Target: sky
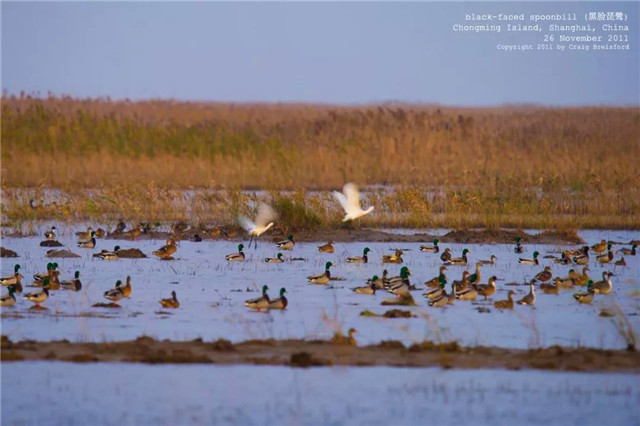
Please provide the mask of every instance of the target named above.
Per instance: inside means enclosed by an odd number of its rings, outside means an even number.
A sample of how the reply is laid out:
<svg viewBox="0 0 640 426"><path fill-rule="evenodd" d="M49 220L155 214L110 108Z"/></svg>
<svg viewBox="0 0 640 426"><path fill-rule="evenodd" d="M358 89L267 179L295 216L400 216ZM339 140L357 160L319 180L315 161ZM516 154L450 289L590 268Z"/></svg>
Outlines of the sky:
<svg viewBox="0 0 640 426"><path fill-rule="evenodd" d="M412 2L398 3L376 2L307 2L237 3L215 2L1 2L1 86L8 94L29 93L137 99L168 98L183 100L249 102L297 102L347 104L375 103L392 101L477 106L511 104L582 105L638 105L640 101L639 17L640 2L592 2L538 3L516 2ZM550 51L506 52L496 49L497 44L539 44L544 33L509 32L491 33L453 32L453 24L465 24L466 13L540 13L575 12L584 25L583 15L591 11L621 11L628 15L630 51Z"/></svg>

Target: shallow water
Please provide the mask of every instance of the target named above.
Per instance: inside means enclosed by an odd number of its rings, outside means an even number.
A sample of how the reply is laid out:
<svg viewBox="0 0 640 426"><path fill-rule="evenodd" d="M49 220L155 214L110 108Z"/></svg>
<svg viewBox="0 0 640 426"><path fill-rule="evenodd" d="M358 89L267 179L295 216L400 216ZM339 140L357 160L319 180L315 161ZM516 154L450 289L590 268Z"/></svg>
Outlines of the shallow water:
<svg viewBox="0 0 640 426"><path fill-rule="evenodd" d="M640 418L640 382L638 375L528 371L413 369L405 368L369 367L292 369L287 367L186 365L84 364L49 362L2 363L2 424L124 425L129 424L166 425L211 424L379 424L534 425L636 425Z"/></svg>
<svg viewBox="0 0 640 426"><path fill-rule="evenodd" d="M375 343L384 340L400 340L406 344L427 339L455 340L464 345L490 345L523 348L556 344L611 348L622 348L626 346L612 319L598 316L601 310L618 303L636 329L640 329L640 256L626 258L628 267L616 270L613 294L598 296L591 306L577 304L572 297L573 290L563 290L558 296L539 293L535 308L517 305L514 311L495 311L489 302L459 302L444 309L429 308L420 291L412 293L419 306L408 308L418 317L407 319L385 319L358 316L365 309L380 313L392 307L379 306L381 301L392 296L382 291L374 296L355 295L348 288L364 284L365 279L382 272L381 256L396 247L406 249L405 264L412 270L412 282L418 285L437 274L440 263L439 255L419 252L419 243L337 243L335 254L319 254L314 243L298 243L292 252L283 252L285 256L303 257L308 261L266 264L263 257L277 255L275 244L263 240L257 249L245 249L247 260L243 263L225 262L224 255L236 251L237 243L224 241L194 243L182 240L175 261L167 262L153 258L107 262L91 258L92 253L118 245L124 248L137 247L148 254L162 245L163 241L99 241L96 250L73 248L82 259L57 259L64 279L71 279L75 270L81 270L82 292L57 291L45 304L47 311L29 311L31 304L21 299L14 308L2 308L1 331L12 339L91 341L129 340L144 334L160 339L226 338L235 342L253 338L324 338L332 335L337 327L356 327L359 344ZM516 289L518 299L529 290L526 286L504 286L507 282L529 279L548 264L555 275L566 275L570 267L553 264L544 258L538 267L518 265L517 257L530 257L535 249L543 254L559 250L560 246L528 245L524 255L513 254L513 245L495 244L470 244L470 263L496 255L499 264L482 268L483 283L493 274L502 279L492 300L505 299L508 289ZM40 238L3 238L2 245L17 251L22 256L17 259L1 259L2 276L10 275L15 262L22 264L22 272L29 282L33 274L46 270L46 249L38 246ZM247 310L242 304L245 299L256 297L262 284L268 284L273 298L281 287L286 287L290 305L287 310L258 313ZM101 294L127 275L132 275L133 297L121 302L122 309L91 308L93 303L106 301ZM640 237L640 232L614 231L586 231L580 233L590 245L602 238L624 241ZM307 284L305 276L322 272L327 260L333 261L332 274L345 280L332 282L332 287ZM161 310L158 300L169 296L172 290L176 291L182 307L169 313ZM347 256L360 255L365 245L371 248L369 265L346 264ZM591 257L591 277L600 279L603 270L613 270L613 265L603 268ZM450 267L447 273L449 280L460 278L464 267ZM60 240L74 248L74 240L67 231ZM464 245L443 243L459 255ZM392 276L399 273L400 265L385 265ZM477 308L489 308L491 313L480 313Z"/></svg>

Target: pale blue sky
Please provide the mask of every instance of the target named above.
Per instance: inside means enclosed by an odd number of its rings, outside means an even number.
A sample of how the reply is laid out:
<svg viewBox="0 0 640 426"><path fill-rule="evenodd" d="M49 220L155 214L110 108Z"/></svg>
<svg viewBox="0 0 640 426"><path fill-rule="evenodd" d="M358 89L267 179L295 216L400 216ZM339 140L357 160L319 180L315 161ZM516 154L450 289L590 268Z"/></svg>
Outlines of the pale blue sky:
<svg viewBox="0 0 640 426"><path fill-rule="evenodd" d="M638 2L528 3L521 2L469 3L412 2L408 3L224 3L220 2L176 3L57 2L17 3L2 1L2 88L10 93L40 91L82 97L109 96L113 98L174 98L183 100L354 103L394 101L437 103L456 105L491 105L507 103L531 103L561 105L607 104L638 104L640 95L638 40ZM589 11L623 11L629 15L631 52L556 52L506 53L495 50L496 43L518 40L536 44L535 37L512 33L486 34L453 33L451 25L464 22L465 12L518 13L576 12L580 16Z"/></svg>

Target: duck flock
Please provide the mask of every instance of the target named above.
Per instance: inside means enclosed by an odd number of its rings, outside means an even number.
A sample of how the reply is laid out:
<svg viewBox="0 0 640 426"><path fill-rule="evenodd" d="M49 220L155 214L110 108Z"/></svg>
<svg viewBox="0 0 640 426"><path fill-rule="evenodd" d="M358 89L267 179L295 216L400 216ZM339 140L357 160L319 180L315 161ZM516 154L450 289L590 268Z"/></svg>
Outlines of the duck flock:
<svg viewBox="0 0 640 426"><path fill-rule="evenodd" d="M459 257L455 257L450 248L442 248L436 238L430 245L422 245L419 250L429 256L439 256L442 263L438 274L417 286L410 279L412 274L407 266L401 266L398 276L389 276L387 269L368 279L365 284L350 289L358 295L374 295L378 291L385 291L395 296L383 301L382 305L415 305L412 292L421 291L430 306L438 308L453 304L457 301L472 301L481 296L486 301L494 295L499 278L492 274L485 283L482 278L482 267L496 264L498 258L493 254L489 259L475 261L475 271L468 272L470 250L464 248ZM626 266L625 256L635 256L639 241L629 241L630 248L624 247L617 251L623 256L615 261L611 243L604 240L595 244L561 252L560 256L550 255L543 256L555 264L574 265L567 276L554 276L549 265L538 271L529 283L529 292L517 301L513 300L514 290L509 290L507 299L492 301L496 309L513 309L515 304L533 306L536 302L536 289L545 294L554 294L574 287L583 289L572 294L578 303L591 303L596 295L611 293L613 272L603 271L601 280L594 280L589 275L589 265L593 262L601 265ZM26 293L22 297L40 309L53 290L81 291L80 271L75 271L71 279L61 280L57 262L49 262L46 271L34 274L31 286L41 289ZM248 246L257 245L259 237L273 227L276 216L269 204L261 203L254 221L240 214L238 221L249 237ZM343 193L334 190L333 194L345 211L344 221L355 220L372 212L374 208L362 209L358 189L353 183L344 185ZM279 298L269 297L269 287L264 285L260 296L244 302L245 307L255 310L287 309L286 288L279 288ZM0 282L9 291L0 297L0 306L9 307L17 303L16 294L23 292L21 266L16 263L13 275L0 278ZM131 277L127 276L124 280L118 280L114 287L104 292L104 298L109 302L93 306L118 307L118 301L131 297L132 291ZM178 235L186 228L181 223L172 227L172 234L163 246L151 253L161 260L171 260L178 249ZM147 257L138 249L122 249L117 245L113 250L103 250L93 256L107 261L125 258ZM78 248L96 248L96 239L106 235L106 231L89 229L76 233ZM516 237L513 262L534 267L540 267L540 253L535 250L531 258L519 257L524 251L522 239ZM324 272L306 277L308 284L327 285L334 279L331 274L332 261L326 261ZM120 224L111 233L133 239L157 224L144 224L127 231L125 224ZM403 250L396 249L394 254L382 255L381 264L403 264ZM292 234L275 244L282 251L295 251L296 241ZM236 252L224 256L227 262L245 262L244 244L240 243ZM53 247L57 245L57 230L54 226L44 234L46 239L40 245ZM369 248L365 247L361 255L346 258L348 263L363 264L369 263ZM170 297L159 301L163 308L180 308L176 292L172 291ZM54 250L47 251L48 257L80 257L68 249ZM317 247L320 255L334 253L334 243L330 241ZM281 251L276 256L263 259L268 263L282 263L286 261ZM457 273L455 267L463 267L460 279L450 279L447 274ZM197 234L192 237L192 241L201 241ZM226 235L224 228L217 231Z"/></svg>

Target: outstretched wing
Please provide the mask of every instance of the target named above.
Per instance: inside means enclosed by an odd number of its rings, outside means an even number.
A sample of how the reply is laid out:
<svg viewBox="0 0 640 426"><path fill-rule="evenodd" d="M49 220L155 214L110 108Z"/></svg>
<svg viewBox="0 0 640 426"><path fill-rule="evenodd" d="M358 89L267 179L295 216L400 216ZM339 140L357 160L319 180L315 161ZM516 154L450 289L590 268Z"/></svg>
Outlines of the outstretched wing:
<svg viewBox="0 0 640 426"><path fill-rule="evenodd" d="M238 219L239 223L243 229L245 229L247 232L251 232L256 227L255 223L254 223L246 217L242 215L238 215Z"/></svg>
<svg viewBox="0 0 640 426"><path fill-rule="evenodd" d="M256 224L260 226L266 226L270 222L271 222L276 218L276 214L270 205L265 203L261 203L258 208L258 213L256 219Z"/></svg>
<svg viewBox="0 0 640 426"><path fill-rule="evenodd" d="M360 203L360 195L358 189L356 185L352 183L348 183L343 186L343 191L347 201L347 208L351 210L361 210Z"/></svg>
<svg viewBox="0 0 640 426"><path fill-rule="evenodd" d="M334 197L338 200L342 207L345 211L346 212L348 208L348 202L346 196L340 192L336 191L333 191L333 193Z"/></svg>

